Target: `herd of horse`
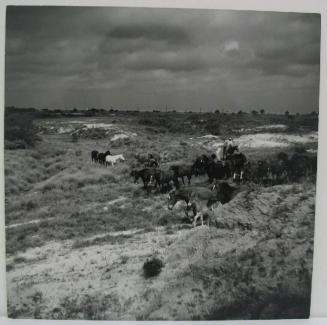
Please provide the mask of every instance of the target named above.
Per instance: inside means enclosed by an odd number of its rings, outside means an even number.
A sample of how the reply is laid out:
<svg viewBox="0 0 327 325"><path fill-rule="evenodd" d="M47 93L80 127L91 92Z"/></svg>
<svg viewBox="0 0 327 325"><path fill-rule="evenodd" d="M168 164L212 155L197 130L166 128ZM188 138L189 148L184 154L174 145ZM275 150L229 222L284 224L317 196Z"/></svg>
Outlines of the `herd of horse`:
<svg viewBox="0 0 327 325"><path fill-rule="evenodd" d="M232 154L227 156L225 160L217 160L215 154L210 156L203 154L190 164L186 163L174 164L167 169L163 170L158 167L152 168L148 166L137 170L137 169L132 170L131 175L136 181L141 177L145 190L151 184L163 191L172 183L178 189L180 185L179 180L185 185L185 177L188 181L190 185L192 176L207 175L210 184L217 180L227 180L231 178L234 183L239 184L249 182L265 185L275 185L285 183L298 181L301 177L315 177L317 169L317 158L303 153L296 152L289 158L288 154L284 152L280 152L274 160L264 160L252 161L248 160L244 154L237 151Z"/></svg>
<svg viewBox="0 0 327 325"><path fill-rule="evenodd" d="M227 203L239 192L246 189L246 183L255 183L263 185L274 185L297 181L302 178L315 177L317 169L317 159L302 152L295 152L290 156L284 152L280 152L274 160L265 160L251 161L235 147L222 159L218 153L210 155L203 154L197 157L193 163L186 163L172 164L169 168L161 169L159 166L159 159L153 163L154 159L152 154L150 160L145 162L142 168L132 170L130 176L134 178L134 183L141 179L145 190L149 193L152 189L157 188L162 193L169 191L168 200L168 208L173 209L174 205L179 201L184 201L186 205L185 215L193 221L194 227L199 218L203 224L204 218L208 213L214 203L223 204ZM119 161L126 161L122 155L111 155L109 150L103 154L96 151L92 151L91 156L92 161L105 165L112 165ZM180 187L180 181L185 185L186 178L189 186L193 176L202 176L207 175L211 187L194 188L187 186ZM190 211L193 212L193 216L188 215Z"/></svg>

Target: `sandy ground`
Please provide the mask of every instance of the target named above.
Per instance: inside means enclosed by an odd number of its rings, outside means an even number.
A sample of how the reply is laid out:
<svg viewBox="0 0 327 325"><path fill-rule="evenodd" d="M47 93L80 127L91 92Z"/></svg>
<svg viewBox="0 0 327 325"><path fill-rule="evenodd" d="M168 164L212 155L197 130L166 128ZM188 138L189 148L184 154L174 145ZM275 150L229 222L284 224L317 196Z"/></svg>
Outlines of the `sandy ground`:
<svg viewBox="0 0 327 325"><path fill-rule="evenodd" d="M42 303L47 307L42 309L43 317L49 317L56 308L60 308L60 302L65 297L80 297L86 294L93 296L109 294L115 298L115 306L111 306L107 316L108 319L134 319L139 309L144 308L147 303L144 299L142 307L142 296L143 292L151 281L144 279L142 268L144 261L154 255L165 255L165 251L169 245L187 230L179 230L168 236L163 228L153 232L144 233L142 229L103 234L84 239L90 240L108 235L114 236L134 235L118 243L98 245L77 249L72 249L73 241L67 241L60 243L51 242L40 248L30 249L19 255L25 262L17 264L14 270L8 273L9 291L9 300L15 300L16 304L11 308L20 308L25 305L33 304L33 298L37 292L41 292L43 297ZM8 265L14 261L14 257L7 259ZM65 310L61 311L65 316Z"/></svg>

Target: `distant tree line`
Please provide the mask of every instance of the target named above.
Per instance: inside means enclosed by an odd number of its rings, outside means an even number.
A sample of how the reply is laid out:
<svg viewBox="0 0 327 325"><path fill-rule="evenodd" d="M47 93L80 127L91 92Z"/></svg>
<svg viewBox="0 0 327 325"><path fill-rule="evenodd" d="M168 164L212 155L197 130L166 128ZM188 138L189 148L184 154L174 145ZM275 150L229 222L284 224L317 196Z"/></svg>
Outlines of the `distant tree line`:
<svg viewBox="0 0 327 325"><path fill-rule="evenodd" d="M195 111L187 110L183 112L178 110L178 113L175 109L171 109L168 111L155 109L151 110L144 111L137 109L125 110L115 109L111 107L110 109L98 108L89 108L85 109L81 108L51 109L48 108L38 109L32 107L26 108L18 108L13 106L11 107L7 107L7 109L14 110L18 111L31 112L37 113L38 117L57 116L73 116L77 115L84 116L90 116L100 114L105 114L109 112L116 112L137 113L141 112L154 113L177 113L200 114L208 114L213 113L219 115L219 114L226 115L230 114L232 115L236 114L240 115L245 114L260 115L266 114L266 109L259 109L261 110L254 109L248 112L241 109L236 112L232 111L221 110L217 109L209 111ZM318 115L317 111L313 111L309 113L296 113L293 115ZM287 116L292 115L287 109L283 114Z"/></svg>

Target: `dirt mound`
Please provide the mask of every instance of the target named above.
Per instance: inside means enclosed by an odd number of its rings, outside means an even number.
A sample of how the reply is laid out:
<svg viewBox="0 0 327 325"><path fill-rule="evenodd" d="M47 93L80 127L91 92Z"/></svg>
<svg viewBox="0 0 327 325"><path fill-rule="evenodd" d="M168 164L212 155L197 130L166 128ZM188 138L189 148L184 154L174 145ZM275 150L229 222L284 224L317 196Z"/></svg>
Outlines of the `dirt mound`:
<svg viewBox="0 0 327 325"><path fill-rule="evenodd" d="M143 314L145 319L221 319L242 318L246 319L261 318L308 317L310 304L306 297L310 296L313 239L314 209L314 188L310 185L290 185L258 189L250 193L241 193L232 201L222 207L216 219L219 228L198 227L186 233L171 245L165 263L165 268L160 276L161 280L149 290L151 305ZM243 224L250 224L253 228L244 230Z"/></svg>
<svg viewBox="0 0 327 325"><path fill-rule="evenodd" d="M122 132L114 135L110 140L110 142L111 146L115 147L119 147L123 145L129 145L133 143L135 143L137 134L136 133L126 132Z"/></svg>
<svg viewBox="0 0 327 325"><path fill-rule="evenodd" d="M88 128L84 127L86 128L81 128L76 130L71 134L73 134L80 138L91 139L102 139L106 137L107 133L106 129L102 128Z"/></svg>

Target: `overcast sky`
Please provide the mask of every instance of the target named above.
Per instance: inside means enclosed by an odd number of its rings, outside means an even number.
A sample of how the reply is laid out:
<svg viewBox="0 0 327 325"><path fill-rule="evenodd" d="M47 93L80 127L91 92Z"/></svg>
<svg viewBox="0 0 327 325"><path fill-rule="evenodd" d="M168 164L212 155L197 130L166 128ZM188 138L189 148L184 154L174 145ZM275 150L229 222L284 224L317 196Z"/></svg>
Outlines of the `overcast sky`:
<svg viewBox="0 0 327 325"><path fill-rule="evenodd" d="M161 109L192 110L226 110L230 111L260 109L273 112L283 112L287 109L292 112L310 112L318 109L319 100L320 38L320 14L306 14L239 11L91 7L36 7L12 6L7 8L5 99L6 106L49 108L87 107L134 109Z"/></svg>

